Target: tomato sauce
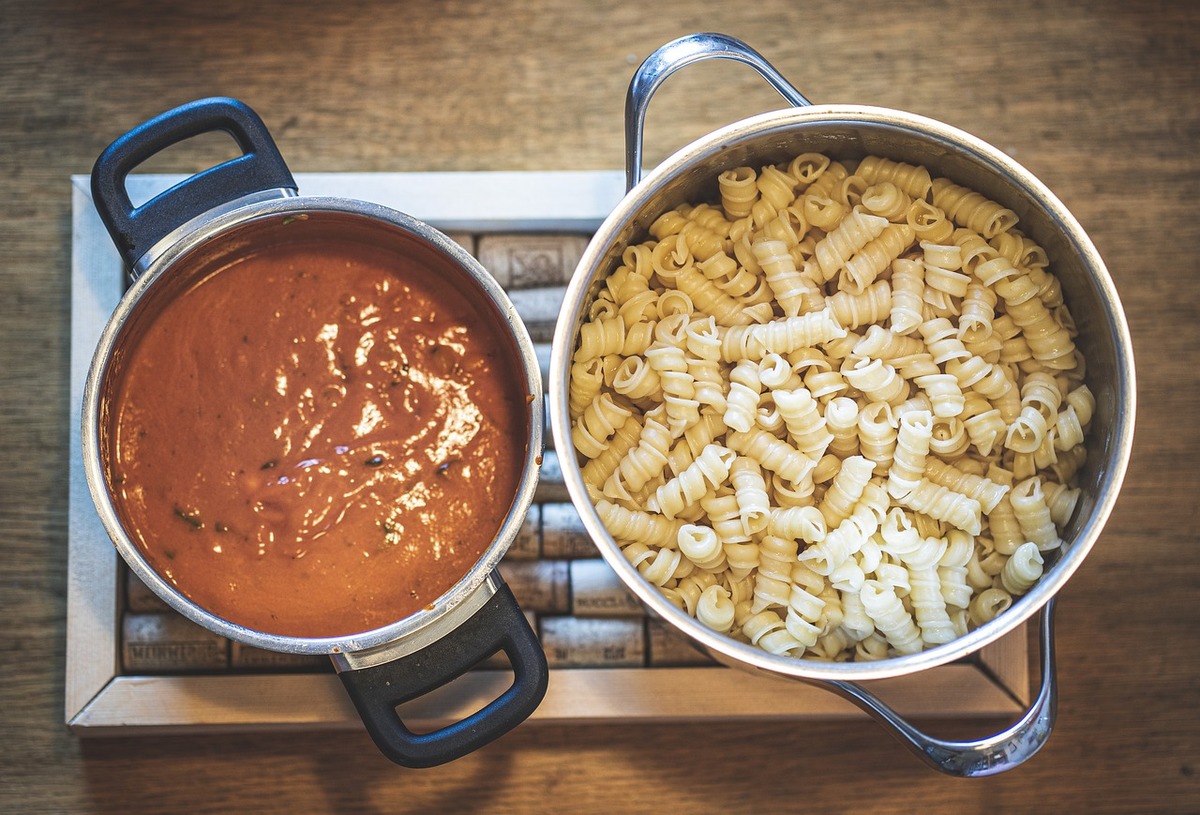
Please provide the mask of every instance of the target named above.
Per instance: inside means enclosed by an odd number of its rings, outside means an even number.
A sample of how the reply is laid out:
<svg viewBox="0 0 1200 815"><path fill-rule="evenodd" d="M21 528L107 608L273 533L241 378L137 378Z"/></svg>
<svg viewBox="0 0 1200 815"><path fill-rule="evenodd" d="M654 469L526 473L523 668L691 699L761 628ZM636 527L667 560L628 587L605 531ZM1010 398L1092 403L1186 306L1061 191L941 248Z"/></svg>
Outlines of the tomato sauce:
<svg viewBox="0 0 1200 815"><path fill-rule="evenodd" d="M530 410L513 343L496 314L467 300L462 285L384 247L323 239L272 246L231 262L169 302L129 352L107 421L106 474L118 515L152 567L196 604L231 622L262 632L296 637L330 637L360 633L401 619L433 603L468 572L492 543L514 500L524 463Z"/></svg>

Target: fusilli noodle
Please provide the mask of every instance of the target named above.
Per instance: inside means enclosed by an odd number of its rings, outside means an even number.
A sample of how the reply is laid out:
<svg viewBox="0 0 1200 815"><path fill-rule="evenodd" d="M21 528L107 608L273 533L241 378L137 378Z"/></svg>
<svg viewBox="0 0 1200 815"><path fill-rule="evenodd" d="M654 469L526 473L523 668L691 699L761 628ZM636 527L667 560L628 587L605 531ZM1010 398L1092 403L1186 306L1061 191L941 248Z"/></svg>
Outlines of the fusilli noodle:
<svg viewBox="0 0 1200 815"><path fill-rule="evenodd" d="M877 660L939 646L997 617L1049 570L1082 496L1071 480L1087 456L1086 439L1096 408L1073 318L1045 251L1017 229L1015 212L924 168L876 156L845 162L812 152L780 164L729 169L716 179L716 199L680 205L653 220L646 241L625 247L587 309L572 356L567 393L574 446L597 514L633 568L675 605L711 629L777 654L828 660Z"/></svg>

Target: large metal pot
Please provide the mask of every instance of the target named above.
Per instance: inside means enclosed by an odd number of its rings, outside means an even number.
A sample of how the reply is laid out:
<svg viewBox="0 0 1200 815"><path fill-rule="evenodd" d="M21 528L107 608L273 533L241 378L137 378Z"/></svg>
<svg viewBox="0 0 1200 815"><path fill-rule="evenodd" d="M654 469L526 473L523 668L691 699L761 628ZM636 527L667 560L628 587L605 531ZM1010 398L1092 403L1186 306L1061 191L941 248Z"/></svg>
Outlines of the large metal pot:
<svg viewBox="0 0 1200 815"><path fill-rule="evenodd" d="M673 606L631 566L591 505L577 460L568 454L561 457L566 486L600 552L642 603L719 661L738 668L820 684L860 705L882 722L930 764L947 773L967 776L997 773L1021 764L1045 743L1053 723L1056 697L1051 620L1053 599L1096 542L1116 500L1130 454L1134 424L1134 363L1127 325L1114 286L1096 249L1066 207L1038 180L1001 151L954 127L906 112L867 106L811 104L754 50L731 37L700 33L668 43L646 59L632 80L626 104L627 178L629 191L593 236L568 289L554 340L550 374L550 421L557 450L573 450L567 396L571 357L589 305L626 246L645 239L648 226L664 212L682 203L714 199L716 177L725 169L784 161L802 152L816 151L844 160L873 154L924 166L1015 210L1025 232L1045 247L1079 327L1078 345L1088 360L1087 382L1098 399L1086 466L1078 476L1083 498L1063 537L1067 544L1039 583L999 617L956 640L920 653L873 662L822 662L775 655L717 634ZM976 742L951 742L935 739L915 729L858 682L917 672L964 657L1020 626L1040 610L1042 687L1031 709L1009 729ZM729 58L752 66L794 107L755 116L726 126L685 146L641 177L642 129L647 103L664 78L685 65L710 58Z"/></svg>
<svg viewBox="0 0 1200 815"><path fill-rule="evenodd" d="M527 332L501 287L465 250L428 225L384 207L352 199L299 196L292 176L258 115L233 99L215 98L194 102L164 113L122 136L99 157L92 174L93 195L100 215L127 264L132 284L104 329L86 381L83 406L82 449L87 480L101 521L131 570L177 612L216 633L253 646L295 654L328 654L373 738L386 756L405 766L422 767L447 762L497 738L528 717L544 697L548 675L544 651L496 568L514 538L533 499L543 447L543 400L538 362ZM131 344L164 304L221 266L276 239L296 219L304 219L310 228L393 250L445 275L506 327L514 363L529 397L521 479L502 525L481 557L440 598L418 612L373 630L335 637L284 636L242 627L197 605L150 566L119 517L105 476L103 435L108 406ZM430 733L415 733L407 728L395 707L446 683L501 650L508 654L515 677L508 691L468 718ZM129 172L148 157L177 142L210 131L225 131L233 136L244 155L189 178L146 204L133 206L124 185Z"/></svg>

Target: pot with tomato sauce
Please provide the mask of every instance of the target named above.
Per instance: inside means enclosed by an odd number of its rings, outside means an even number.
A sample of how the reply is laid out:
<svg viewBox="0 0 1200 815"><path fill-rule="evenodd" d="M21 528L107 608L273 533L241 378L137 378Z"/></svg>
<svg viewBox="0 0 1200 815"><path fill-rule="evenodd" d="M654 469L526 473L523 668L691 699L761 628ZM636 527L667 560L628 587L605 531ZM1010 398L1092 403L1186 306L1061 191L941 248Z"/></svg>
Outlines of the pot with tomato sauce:
<svg viewBox="0 0 1200 815"><path fill-rule="evenodd" d="M132 285L104 329L85 386L82 439L88 481L99 516L129 568L176 610L212 631L254 646L292 653L327 654L383 754L404 766L431 766L452 760L497 738L529 716L544 697L548 674L542 647L496 569L532 502L542 447L542 394L537 362L528 334L501 288L474 258L435 229L395 210L356 200L302 196L258 115L238 101L216 97L176 108L130 131L102 153L91 175L96 207L129 267ZM513 686L478 712L443 729L418 734L407 728L396 707L451 680L502 650L513 669ZM243 153L135 208L125 189L126 175L149 156L178 141L216 129L231 133Z"/></svg>

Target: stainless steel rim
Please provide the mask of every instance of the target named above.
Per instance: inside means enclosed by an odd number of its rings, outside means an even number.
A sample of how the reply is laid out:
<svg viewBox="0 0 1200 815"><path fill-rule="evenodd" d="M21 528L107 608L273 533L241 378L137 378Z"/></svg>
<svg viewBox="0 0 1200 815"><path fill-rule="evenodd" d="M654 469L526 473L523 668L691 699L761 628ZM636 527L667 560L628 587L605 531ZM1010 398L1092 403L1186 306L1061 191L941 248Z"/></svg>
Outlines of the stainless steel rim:
<svg viewBox="0 0 1200 815"><path fill-rule="evenodd" d="M99 516L115 547L135 574L176 611L209 630L245 644L276 651L301 654L351 653L378 648L408 637L440 621L481 590L488 590L488 579L515 538L532 503L543 449L544 398L538 362L530 337L510 300L494 278L465 250L436 229L401 212L372 203L343 198L299 196L266 201L250 200L243 206L223 206L215 216L193 227L154 258L126 293L101 334L84 386L81 445L86 479ZM276 635L236 625L194 604L150 567L120 524L105 484L99 445L102 384L125 323L144 294L170 271L171 265L185 253L235 226L271 216L321 212L344 213L409 232L440 251L467 272L492 301L512 333L518 349L526 392L533 397L529 405L529 431L523 473L512 507L491 546L469 572L431 606L411 616L370 631L339 637L309 638Z"/></svg>
<svg viewBox="0 0 1200 815"><path fill-rule="evenodd" d="M1022 624L1047 603L1076 570L1095 543L1115 503L1131 452L1135 410L1134 365L1129 330L1115 287L1095 247L1067 208L1033 175L999 150L957 128L914 114L871 106L816 105L758 115L721 128L677 151L643 178L619 203L591 240L567 289L552 348L550 368L550 421L555 447L560 450L564 481L585 526L604 558L647 608L691 637L718 660L740 667L807 680L842 681L881 679L935 667L967 656ZM1086 268L1105 308L1104 321L1119 359L1115 360L1117 402L1111 434L1112 455L1104 466L1105 476L1092 512L1058 562L1033 589L997 619L952 642L920 653L876 662L836 663L776 656L712 632L666 600L626 560L594 510L573 456L567 400L570 359L583 313L623 231L639 217L659 188L705 161L749 140L776 133L784 137L809 129L841 125L893 129L915 135L951 155L966 155L1027 194L1063 232Z"/></svg>

